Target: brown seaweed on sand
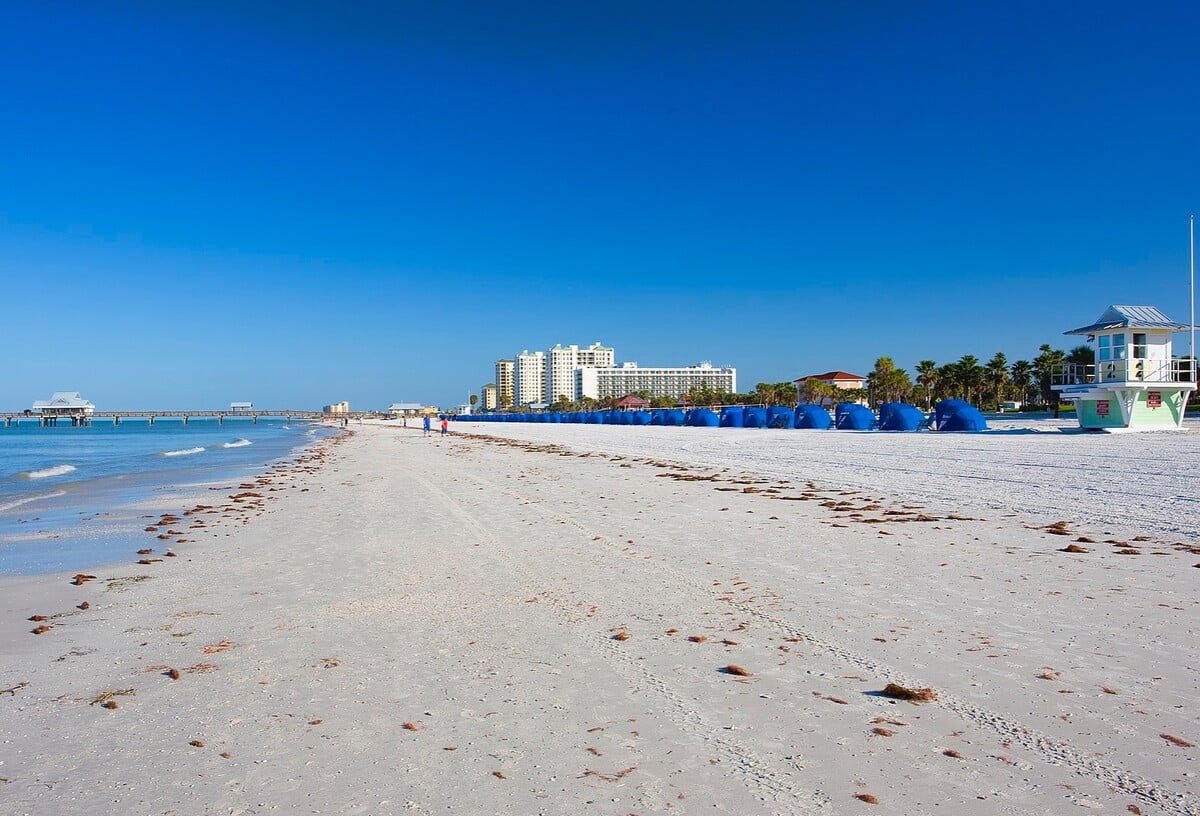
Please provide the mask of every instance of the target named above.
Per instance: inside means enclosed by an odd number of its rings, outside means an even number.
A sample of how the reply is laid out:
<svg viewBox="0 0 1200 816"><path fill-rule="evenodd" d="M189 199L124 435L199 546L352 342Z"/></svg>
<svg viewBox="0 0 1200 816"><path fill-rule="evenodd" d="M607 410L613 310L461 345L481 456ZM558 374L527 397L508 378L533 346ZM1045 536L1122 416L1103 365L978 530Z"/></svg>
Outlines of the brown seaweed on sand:
<svg viewBox="0 0 1200 816"><path fill-rule="evenodd" d="M1161 733L1160 737L1174 745L1185 748L1195 747L1193 743L1179 737L1166 733Z"/></svg>
<svg viewBox="0 0 1200 816"><path fill-rule="evenodd" d="M882 696L919 703L937 700L937 693L931 688L912 689L893 683L888 683L881 693Z"/></svg>
<svg viewBox="0 0 1200 816"><path fill-rule="evenodd" d="M721 672L727 674L744 677L752 676L752 673L743 667L735 664L730 664L718 670Z"/></svg>
<svg viewBox="0 0 1200 816"><path fill-rule="evenodd" d="M878 798L868 793L855 793L852 797L868 804L878 804Z"/></svg>

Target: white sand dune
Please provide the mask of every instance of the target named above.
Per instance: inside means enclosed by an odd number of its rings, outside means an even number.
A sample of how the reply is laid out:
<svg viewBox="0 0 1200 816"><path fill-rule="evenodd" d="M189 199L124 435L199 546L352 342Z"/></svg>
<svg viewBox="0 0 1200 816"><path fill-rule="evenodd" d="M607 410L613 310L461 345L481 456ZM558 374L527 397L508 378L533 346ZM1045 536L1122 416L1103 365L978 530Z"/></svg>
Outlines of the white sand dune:
<svg viewBox="0 0 1200 816"><path fill-rule="evenodd" d="M9 581L0 586L0 813L194 813L998 813L1200 813L1198 679L1197 545L1188 468L1200 443L1195 434L1096 437L1060 434L898 435L508 424L463 427L447 439L369 424L322 456L256 484L213 493L212 506L172 524L183 544L148 533L136 546L175 549L179 557L91 571L99 578L76 588L61 577ZM880 696L887 683L935 690L937 700L919 705ZM113 691L116 710L91 704Z"/></svg>

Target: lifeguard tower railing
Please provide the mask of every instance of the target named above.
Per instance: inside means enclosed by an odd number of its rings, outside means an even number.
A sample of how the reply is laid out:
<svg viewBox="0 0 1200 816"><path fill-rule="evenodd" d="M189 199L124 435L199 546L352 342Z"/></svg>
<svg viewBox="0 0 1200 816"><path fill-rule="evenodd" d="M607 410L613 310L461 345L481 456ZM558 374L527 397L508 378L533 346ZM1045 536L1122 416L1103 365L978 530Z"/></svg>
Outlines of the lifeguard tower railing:
<svg viewBox="0 0 1200 816"><path fill-rule="evenodd" d="M1143 359L1106 361L1094 364L1062 363L1051 368L1051 386L1060 386L1135 382L1162 383L1196 382L1195 361L1188 358L1174 358L1170 360L1149 360Z"/></svg>

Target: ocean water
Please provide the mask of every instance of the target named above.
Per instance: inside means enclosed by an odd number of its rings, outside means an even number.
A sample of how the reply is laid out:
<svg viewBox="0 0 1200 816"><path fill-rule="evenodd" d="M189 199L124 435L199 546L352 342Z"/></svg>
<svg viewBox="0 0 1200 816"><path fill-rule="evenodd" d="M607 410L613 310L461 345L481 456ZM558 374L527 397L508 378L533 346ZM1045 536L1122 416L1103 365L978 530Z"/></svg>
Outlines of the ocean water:
<svg viewBox="0 0 1200 816"><path fill-rule="evenodd" d="M138 547L153 546L144 530L147 516L184 510L199 500L214 504L210 487L232 484L261 472L269 464L292 456L333 430L312 423L260 418L258 422L226 418L224 424L192 418L188 424L159 418L152 427L147 422L123 419L119 427L100 419L90 426L45 428L29 422L0 429L0 575L24 575L93 568L129 559Z"/></svg>

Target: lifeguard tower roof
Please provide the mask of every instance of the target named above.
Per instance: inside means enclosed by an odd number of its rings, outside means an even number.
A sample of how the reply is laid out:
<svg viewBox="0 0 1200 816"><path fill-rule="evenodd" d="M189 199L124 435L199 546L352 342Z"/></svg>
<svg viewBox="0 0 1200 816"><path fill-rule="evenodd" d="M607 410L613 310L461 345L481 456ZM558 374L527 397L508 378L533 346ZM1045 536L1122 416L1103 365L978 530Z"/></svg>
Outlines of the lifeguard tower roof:
<svg viewBox="0 0 1200 816"><path fill-rule="evenodd" d="M1064 332L1065 335L1087 335L1099 331L1121 328L1135 328L1162 329L1174 331L1187 331L1190 326L1172 321L1155 307L1145 306L1112 305L1092 324Z"/></svg>

